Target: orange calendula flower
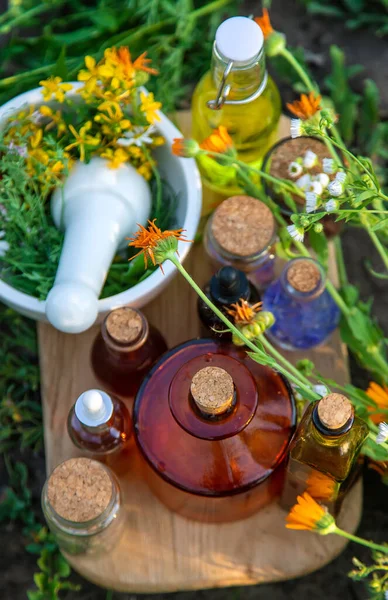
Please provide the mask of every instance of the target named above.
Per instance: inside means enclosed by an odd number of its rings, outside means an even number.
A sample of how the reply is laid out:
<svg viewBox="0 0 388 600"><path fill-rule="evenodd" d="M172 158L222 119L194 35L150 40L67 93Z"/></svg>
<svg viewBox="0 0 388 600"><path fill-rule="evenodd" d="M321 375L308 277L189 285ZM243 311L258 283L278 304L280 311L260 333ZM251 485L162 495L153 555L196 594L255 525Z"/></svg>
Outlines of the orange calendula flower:
<svg viewBox="0 0 388 600"><path fill-rule="evenodd" d="M274 30L271 24L268 10L264 7L263 12L261 17L257 17L253 20L258 24L262 31L264 36L264 39L267 39L274 31Z"/></svg>
<svg viewBox="0 0 388 600"><path fill-rule="evenodd" d="M200 148L211 152L222 153L226 153L233 149L233 141L228 132L225 126L219 126L213 133L200 143Z"/></svg>
<svg viewBox="0 0 388 600"><path fill-rule="evenodd" d="M253 323L257 313L261 310L262 302L259 302L251 306L245 299L240 299L238 303L232 304L232 308L227 310L228 314L232 316L236 325L248 325Z"/></svg>
<svg viewBox="0 0 388 600"><path fill-rule="evenodd" d="M336 484L335 480L320 472L313 470L310 474L307 480L307 492L310 496L316 500L325 500L327 501L332 499L336 490Z"/></svg>
<svg viewBox="0 0 388 600"><path fill-rule="evenodd" d="M327 509L319 504L306 492L301 496L297 496L297 503L291 509L286 518L286 527L290 529L315 531L323 535L334 532L336 527L334 517L328 513Z"/></svg>
<svg viewBox="0 0 388 600"><path fill-rule="evenodd" d="M368 389L366 390L366 394L375 402L378 408L384 409L388 410L388 387L384 384L381 386L375 382L370 382ZM387 413L379 413L375 406L371 405L369 406L370 411L376 413L369 416L374 423L378 424L387 417Z"/></svg>
<svg viewBox="0 0 388 600"><path fill-rule="evenodd" d="M155 69L148 66L151 61L151 59L146 57L147 52L143 52L133 63L133 67L137 70L141 70L152 75L158 75L158 71Z"/></svg>
<svg viewBox="0 0 388 600"><path fill-rule="evenodd" d="M301 94L300 100L297 100L292 103L287 103L287 108L297 117L303 120L306 120L310 118L319 111L321 110L320 104L321 100L321 96L319 95L315 96L314 92L310 92L309 95Z"/></svg>
<svg viewBox="0 0 388 600"><path fill-rule="evenodd" d="M173 155L186 158L196 156L200 148L198 144L195 140L191 139L187 140L183 138L174 138L173 143L171 148Z"/></svg>
<svg viewBox="0 0 388 600"><path fill-rule="evenodd" d="M131 260L142 253L144 257L145 269L148 265L148 259L150 259L153 265L159 264L162 271L162 263L172 251L177 253L177 241L191 242L191 240L187 240L183 234L184 229L170 230L162 231L155 223L155 219L152 221L148 221L149 225L147 228L139 224L139 229L134 236L130 240L129 246L141 250L129 260Z"/></svg>

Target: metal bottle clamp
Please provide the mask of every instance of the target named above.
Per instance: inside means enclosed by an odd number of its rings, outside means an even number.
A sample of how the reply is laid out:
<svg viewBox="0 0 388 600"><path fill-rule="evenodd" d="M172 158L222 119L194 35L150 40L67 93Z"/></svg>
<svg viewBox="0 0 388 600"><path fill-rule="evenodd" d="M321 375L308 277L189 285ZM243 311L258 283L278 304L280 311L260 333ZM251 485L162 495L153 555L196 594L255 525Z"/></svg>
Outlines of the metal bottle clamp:
<svg viewBox="0 0 388 600"><path fill-rule="evenodd" d="M263 92L267 84L268 76L267 69L265 72L261 83L255 92L246 98L235 100L227 100L231 87L230 85L226 83L233 66L233 61L229 61L224 71L217 94L216 99L207 101L208 108L214 110L220 110L224 104L229 105L243 105L251 102L257 99Z"/></svg>

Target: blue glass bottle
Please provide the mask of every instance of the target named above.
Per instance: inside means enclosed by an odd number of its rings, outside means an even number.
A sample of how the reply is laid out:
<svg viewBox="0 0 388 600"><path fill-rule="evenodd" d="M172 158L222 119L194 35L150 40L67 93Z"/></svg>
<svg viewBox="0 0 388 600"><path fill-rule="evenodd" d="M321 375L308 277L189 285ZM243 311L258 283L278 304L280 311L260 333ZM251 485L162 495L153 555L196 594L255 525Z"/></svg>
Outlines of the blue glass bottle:
<svg viewBox="0 0 388 600"><path fill-rule="evenodd" d="M326 276L322 268L317 261L309 258L296 258L288 262L279 278L268 287L263 296L263 310L272 312L275 318L275 323L267 332L268 337L282 348L289 350L303 350L312 348L323 343L336 328L340 319L340 311L325 287Z"/></svg>

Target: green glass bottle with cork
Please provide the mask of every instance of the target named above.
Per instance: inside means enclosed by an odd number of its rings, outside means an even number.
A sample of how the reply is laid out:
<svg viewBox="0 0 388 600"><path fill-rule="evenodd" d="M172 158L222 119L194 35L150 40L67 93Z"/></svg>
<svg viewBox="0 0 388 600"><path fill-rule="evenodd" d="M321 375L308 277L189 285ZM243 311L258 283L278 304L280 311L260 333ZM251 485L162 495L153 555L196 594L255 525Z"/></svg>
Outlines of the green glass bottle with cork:
<svg viewBox="0 0 388 600"><path fill-rule="evenodd" d="M240 160L255 165L259 165L268 148L274 143L281 111L281 102L279 92L275 84L266 71L264 48L264 36L257 22L245 17L233 17L223 22L217 30L212 55L211 68L202 78L195 89L192 101L193 129L193 137L200 143L207 138L219 127L225 127L232 138ZM228 179L228 170L209 157L200 156L198 160L204 182L209 187L220 194L219 202L225 195L229 196L240 191L232 169ZM205 204L202 214L208 214L212 209Z"/></svg>
<svg viewBox="0 0 388 600"><path fill-rule="evenodd" d="M286 478L282 499L282 506L288 511L296 502L297 497L306 491L316 500L325 505L334 516L338 514L345 493L356 479L358 471L358 464L357 460L363 443L368 435L368 426L364 421L355 415L353 405L343 394L331 393L320 400L310 405L305 412L290 446Z"/></svg>

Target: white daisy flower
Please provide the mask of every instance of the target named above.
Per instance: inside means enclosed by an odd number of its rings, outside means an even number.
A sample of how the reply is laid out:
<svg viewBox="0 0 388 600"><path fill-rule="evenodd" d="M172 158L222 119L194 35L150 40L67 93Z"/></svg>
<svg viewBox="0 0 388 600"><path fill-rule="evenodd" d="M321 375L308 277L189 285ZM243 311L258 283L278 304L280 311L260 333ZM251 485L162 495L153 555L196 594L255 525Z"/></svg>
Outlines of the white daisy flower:
<svg viewBox="0 0 388 600"><path fill-rule="evenodd" d="M323 158L322 164L323 166L323 172L327 174L333 174L334 172L334 159L330 158Z"/></svg>
<svg viewBox="0 0 388 600"><path fill-rule="evenodd" d="M289 173L290 177L295 178L299 177L303 170L301 164L300 164L297 162L291 162L288 167L288 175Z"/></svg>
<svg viewBox="0 0 388 600"><path fill-rule="evenodd" d="M315 211L317 207L317 194L313 192L306 192L305 196L306 202L306 212L309 213Z"/></svg>
<svg viewBox="0 0 388 600"><path fill-rule="evenodd" d="M323 186L317 181L311 181L308 191L313 192L319 196L320 195L323 193Z"/></svg>
<svg viewBox="0 0 388 600"><path fill-rule="evenodd" d="M344 190L343 191L343 186L341 182L334 180L335 181L331 181L327 188L330 194L335 197L341 196Z"/></svg>
<svg viewBox="0 0 388 600"><path fill-rule="evenodd" d="M302 129L302 121L299 119L291 119L290 130L290 134L293 139L301 136L303 132Z"/></svg>
<svg viewBox="0 0 388 600"><path fill-rule="evenodd" d="M124 137L117 140L117 144L121 146L127 147L131 145L135 145L139 147L145 144L151 144L153 141L151 135L155 130L155 125L150 125L145 131L143 126L134 126L131 130L124 133Z"/></svg>
<svg viewBox="0 0 388 600"><path fill-rule="evenodd" d="M332 212L338 209L338 203L337 201L333 199L329 199L325 204L325 210L328 212Z"/></svg>
<svg viewBox="0 0 388 600"><path fill-rule="evenodd" d="M305 190L310 186L311 180L311 176L308 174L306 174L304 175L298 179L297 179L295 183L297 187L304 191Z"/></svg>
<svg viewBox="0 0 388 600"><path fill-rule="evenodd" d="M341 183L344 183L346 179L346 173L342 171L338 171L340 172L337 172L335 177L335 181L337 181Z"/></svg>
<svg viewBox="0 0 388 600"><path fill-rule="evenodd" d="M325 173L320 173L314 177L314 181L320 182L319 183L323 186L321 187L326 188L330 182L330 180L329 176Z"/></svg>
<svg viewBox="0 0 388 600"><path fill-rule="evenodd" d="M313 167L316 164L318 156L312 151L311 150L307 150L304 156L303 160L303 164L305 168L309 169Z"/></svg>
<svg viewBox="0 0 388 600"><path fill-rule="evenodd" d="M325 397L329 392L328 388L325 385L321 384L317 384L313 386L313 390L319 395L322 397Z"/></svg>
<svg viewBox="0 0 388 600"><path fill-rule="evenodd" d="M294 226L296 225L290 225L292 226L287 226L287 230L290 235L294 240L299 242L303 242L304 238L304 230L301 228Z"/></svg>
<svg viewBox="0 0 388 600"><path fill-rule="evenodd" d="M376 437L376 443L378 444L382 444L388 440L388 424L384 422L383 422L379 424L379 431Z"/></svg>

